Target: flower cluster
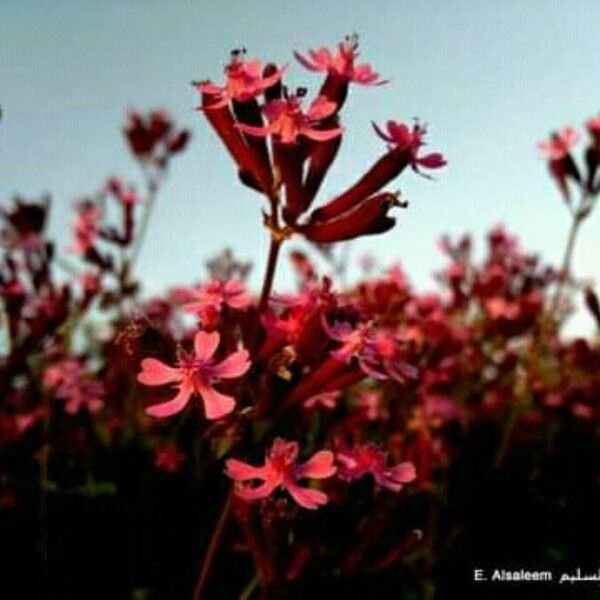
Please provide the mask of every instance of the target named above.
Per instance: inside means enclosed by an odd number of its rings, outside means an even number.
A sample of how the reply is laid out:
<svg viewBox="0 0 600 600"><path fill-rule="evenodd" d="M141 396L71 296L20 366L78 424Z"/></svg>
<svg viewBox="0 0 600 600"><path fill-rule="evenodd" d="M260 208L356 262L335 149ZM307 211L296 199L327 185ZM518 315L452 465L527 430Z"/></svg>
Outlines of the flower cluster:
<svg viewBox="0 0 600 600"><path fill-rule="evenodd" d="M383 572L397 580L399 564L419 544L423 545L408 568L424 579L436 570L442 548L451 548L468 518L443 498L455 492L457 473L474 458L476 475L457 479L461 488L492 485L511 455L544 456L525 475L535 482L573 430L581 439L595 430L600 418L600 346L595 339L565 339L560 327L573 309L571 299L583 290L586 307L600 328L600 303L590 283L580 284L570 273L570 258L578 226L589 215L600 190L600 119L589 120L584 172L570 153L579 136L567 127L539 146L574 216L564 264L556 269L522 248L519 240L501 225L490 230L483 259L477 259L471 237L441 238L439 247L447 263L436 275L437 291L421 293L413 288L400 263L384 264L368 256L359 261L364 274L346 286L343 274L355 265L330 244L392 229L391 207L406 204L386 187L408 168L423 175L447 164L441 153L423 151L427 129L423 122L373 124L375 132L386 144L385 152L351 185L314 208L313 204L345 136L341 112L352 84L377 88L386 83L368 64L358 62L358 38L349 35L333 50L321 47L294 56L309 72L325 74L317 95L305 105L306 88L289 89L282 83L290 67L246 59L245 49L233 51L222 84L198 82L202 114L231 154L243 184L263 195L269 208L264 220L271 244L261 291L256 295L245 281L252 266L227 250L206 262L207 277L190 280L158 297L142 296L136 266L151 214L170 160L184 149L190 135L162 111L131 112L123 130L127 145L143 171L140 188L112 175L98 191L74 204L73 238L65 256L46 236L50 200L18 198L0 210L2 333L0 364L0 510L27 505L34 472L39 478L37 496L66 493L68 498L118 494L140 530L146 531L146 505L166 496L178 507L186 501L208 532L213 508L220 510L196 588L196 598L203 597L217 552L251 563L256 571L244 596L261 584L265 596L291 590L299 597L322 597L332 583L371 581ZM282 293L272 289L282 246L293 234L307 239L332 271L323 274L311 254L292 246L288 257L298 281L297 289ZM158 509L156 520L181 536L192 520ZM571 197L574 188L581 190L581 203L574 207Z"/></svg>

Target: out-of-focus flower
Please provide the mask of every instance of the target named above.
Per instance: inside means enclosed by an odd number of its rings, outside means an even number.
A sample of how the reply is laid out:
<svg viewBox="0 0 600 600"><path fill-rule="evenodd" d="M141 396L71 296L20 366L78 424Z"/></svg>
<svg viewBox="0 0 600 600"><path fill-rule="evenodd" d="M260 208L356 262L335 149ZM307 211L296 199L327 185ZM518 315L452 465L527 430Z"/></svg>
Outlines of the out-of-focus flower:
<svg viewBox="0 0 600 600"><path fill-rule="evenodd" d="M155 450L154 465L159 469L169 473L174 473L179 470L186 457L177 444L172 441L161 446Z"/></svg>
<svg viewBox="0 0 600 600"><path fill-rule="evenodd" d="M251 302L251 298L246 291L244 283L238 280L221 281L217 280L213 280L192 290L191 293L192 300L183 306L183 310L192 313L201 314L208 309L220 312L222 305L225 304L234 309L243 310L249 306Z"/></svg>
<svg viewBox="0 0 600 600"><path fill-rule="evenodd" d="M74 241L69 249L73 252L79 254L84 255L94 247L98 233L99 224L102 216L101 211L96 202L85 200L76 204L76 209L77 215L73 227Z"/></svg>
<svg viewBox="0 0 600 600"><path fill-rule="evenodd" d="M39 201L32 202L21 198L15 198L13 208L9 211L0 206L0 215L3 219L6 226L0 233L0 239L8 248L19 248L24 250L39 249L43 243L43 233L45 226L50 202L49 198L43 198Z"/></svg>
<svg viewBox="0 0 600 600"><path fill-rule="evenodd" d="M540 152L548 161L549 170L566 202L570 204L570 192L567 182L569 177L578 183L581 179L580 173L571 154L571 150L577 142L579 138L577 131L571 126L565 126L560 130L552 134L549 140L539 142L538 147Z"/></svg>
<svg viewBox="0 0 600 600"><path fill-rule="evenodd" d="M559 160L564 158L570 153L572 149L579 140L579 136L576 130L570 126L566 126L552 135L549 140L544 140L538 143L538 147L542 155L549 160Z"/></svg>
<svg viewBox="0 0 600 600"><path fill-rule="evenodd" d="M315 509L322 505L327 503L327 495L322 491L299 486L297 480L308 479L324 479L332 476L336 471L333 452L323 450L316 453L305 463L298 463L299 446L297 442L291 442L280 438L276 438L270 450L266 454L264 466L256 467L236 459L230 459L226 461L226 474L236 482L244 482L235 488L235 493L240 497L247 500L254 500L268 497L279 487L286 489L295 501L301 506L308 509ZM254 487L247 482L256 481L262 482Z"/></svg>
<svg viewBox="0 0 600 600"><path fill-rule="evenodd" d="M386 453L373 444L365 444L352 449L342 446L336 454L336 458L340 465L338 475L342 480L351 481L361 478L370 473L378 485L398 493L406 484L414 481L416 477L415 467L412 463L406 462L390 467L386 465L387 459Z"/></svg>
<svg viewBox="0 0 600 600"><path fill-rule="evenodd" d="M44 373L43 380L46 387L52 390L54 396L65 401L65 411L70 414L76 414L84 407L91 413L97 413L104 405L104 384L89 375L81 361L76 359L65 359L47 367Z"/></svg>
<svg viewBox="0 0 600 600"><path fill-rule="evenodd" d="M331 411L336 406L337 402L341 395L341 390L335 390L333 391L324 392L310 397L303 402L303 406L308 409L314 409L312 408L322 407Z"/></svg>
<svg viewBox="0 0 600 600"><path fill-rule="evenodd" d="M206 417L210 419L218 419L233 411L235 404L234 398L217 391L212 385L223 379L238 378L245 374L251 366L248 351L244 349L236 351L217 364L213 358L220 341L220 333L199 331L194 338L194 353L181 356L176 367L169 367L157 359L147 358L141 362L142 371L138 375L138 381L144 385L153 386L176 384L179 392L172 400L149 407L145 410L149 415L160 418L168 417L182 411L193 394L199 395L203 400Z"/></svg>

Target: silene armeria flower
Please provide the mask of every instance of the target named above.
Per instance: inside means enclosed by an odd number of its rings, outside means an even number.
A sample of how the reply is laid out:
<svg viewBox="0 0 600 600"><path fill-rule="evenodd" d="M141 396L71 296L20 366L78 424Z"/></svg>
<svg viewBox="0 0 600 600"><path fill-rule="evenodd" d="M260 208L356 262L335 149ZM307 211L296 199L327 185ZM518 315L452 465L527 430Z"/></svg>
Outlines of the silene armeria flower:
<svg viewBox="0 0 600 600"><path fill-rule="evenodd" d="M307 509L315 509L327 503L328 497L323 491L300 486L297 480L308 479L325 479L335 474L336 470L333 452L322 450L316 453L306 462L298 463L299 446L297 442L287 441L281 438L276 438L270 450L266 453L265 462L262 466L256 467L236 459L229 459L226 463L226 474L235 481L240 483L235 489L236 495L246 500L256 500L268 497L279 487L286 489L295 501L301 506ZM250 485L252 481L261 482L255 486Z"/></svg>
<svg viewBox="0 0 600 600"><path fill-rule="evenodd" d="M232 412L235 405L234 398L216 390L213 385L224 379L232 379L240 377L246 373L251 366L248 350L242 349L231 354L218 364L213 357L221 340L218 332L199 331L194 338L194 352L180 357L175 367L171 367L154 358L145 358L141 364L142 370L138 375L138 382L149 386L176 385L179 391L172 400L146 408L146 412L152 416L162 418L171 416L183 410L192 395L196 394L202 398L206 417L210 419L217 419Z"/></svg>

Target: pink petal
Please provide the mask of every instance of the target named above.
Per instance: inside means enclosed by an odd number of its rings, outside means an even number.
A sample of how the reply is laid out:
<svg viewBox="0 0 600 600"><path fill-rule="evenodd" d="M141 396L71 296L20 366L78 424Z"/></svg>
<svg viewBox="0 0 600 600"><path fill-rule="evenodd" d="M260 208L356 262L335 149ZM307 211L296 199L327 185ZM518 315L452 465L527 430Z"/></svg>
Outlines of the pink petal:
<svg viewBox="0 0 600 600"><path fill-rule="evenodd" d="M322 491L301 487L293 483L286 483L286 487L288 491L297 504L298 504L304 508L311 510L317 509L319 506L327 503L328 499L327 495Z"/></svg>
<svg viewBox="0 0 600 600"><path fill-rule="evenodd" d="M384 132L375 122L372 122L372 125L376 133L379 137L385 141L390 143L394 141L392 137Z"/></svg>
<svg viewBox="0 0 600 600"><path fill-rule="evenodd" d="M190 380L184 380L181 385L178 393L172 400L148 407L145 412L152 417L161 418L169 417L181 411L187 404L193 391L193 386Z"/></svg>
<svg viewBox="0 0 600 600"><path fill-rule="evenodd" d="M180 370L176 368L170 367L158 360L153 358L148 358L141 361L142 371L138 374L137 379L140 383L150 386L156 386L181 381L182 377Z"/></svg>
<svg viewBox="0 0 600 600"><path fill-rule="evenodd" d="M232 412L235 406L235 400L233 397L220 393L211 386L201 386L198 390L204 402L205 413L207 419L218 419Z"/></svg>
<svg viewBox="0 0 600 600"><path fill-rule="evenodd" d="M244 67L246 74L253 78L260 78L262 70L261 63L260 59L254 59L245 62Z"/></svg>
<svg viewBox="0 0 600 600"><path fill-rule="evenodd" d="M269 135L270 131L269 127L260 127L252 126L241 123L236 123L236 127L244 133L248 135L259 137L263 137Z"/></svg>
<svg viewBox="0 0 600 600"><path fill-rule="evenodd" d="M198 331L194 337L194 349L197 358L203 361L209 360L214 354L220 342L220 336L217 331L208 333L203 331Z"/></svg>
<svg viewBox="0 0 600 600"><path fill-rule="evenodd" d="M324 130L319 130L312 128L308 126L300 126L299 133L304 136L315 141L327 141L339 136L343 133L344 129L342 127Z"/></svg>
<svg viewBox="0 0 600 600"><path fill-rule="evenodd" d="M295 468L295 474L297 478L311 478L320 479L329 477L336 473L337 469L334 464L334 456L332 452L325 450L323 450L316 453L306 462L300 465Z"/></svg>
<svg viewBox="0 0 600 600"><path fill-rule="evenodd" d="M266 116L269 121L274 121L278 119L286 110L286 102L282 100L273 100L273 101L265 105L262 109L263 114Z"/></svg>
<svg viewBox="0 0 600 600"><path fill-rule="evenodd" d="M317 72L323 69L321 66L311 62L305 57L297 51L294 51L293 54L297 61L303 66L307 69L313 72Z"/></svg>
<svg viewBox="0 0 600 600"><path fill-rule="evenodd" d="M287 69L289 64L285 64L271 75L261 80L260 85L260 89L265 89L272 86L280 80Z"/></svg>
<svg viewBox="0 0 600 600"><path fill-rule="evenodd" d="M210 83L202 83L198 85L197 84L196 88L199 92L210 95L217 95L221 93L222 89L220 86Z"/></svg>
<svg viewBox="0 0 600 600"><path fill-rule="evenodd" d="M328 100L323 96L319 96L311 105L306 114L309 120L322 120L332 115L335 111L337 107L336 103Z"/></svg>
<svg viewBox="0 0 600 600"><path fill-rule="evenodd" d="M408 483L414 481L416 478L416 470L414 464L410 462L404 462L390 469L390 472L394 480L403 483Z"/></svg>
<svg viewBox="0 0 600 600"><path fill-rule="evenodd" d="M262 484L256 487L240 486L235 488L235 494L240 497L246 500L255 500L268 497L275 489L279 485L279 481L276 479L266 481Z"/></svg>
<svg viewBox="0 0 600 600"><path fill-rule="evenodd" d="M420 157L416 162L421 166L434 169L444 167L447 163L444 157L441 153L433 153Z"/></svg>
<svg viewBox="0 0 600 600"><path fill-rule="evenodd" d="M214 372L216 377L221 378L234 378L239 377L245 374L251 366L251 362L249 360L249 354L247 350L243 349L230 355L220 363L214 366Z"/></svg>
<svg viewBox="0 0 600 600"><path fill-rule="evenodd" d="M256 467L242 461L235 459L228 459L226 462L226 470L225 472L227 476L236 481L241 481L253 479L265 479L266 471L265 467Z"/></svg>
<svg viewBox="0 0 600 600"><path fill-rule="evenodd" d="M251 298L248 294L244 293L238 293L238 294L231 296L226 299L226 303L231 307L235 309L242 310L248 307L251 303Z"/></svg>

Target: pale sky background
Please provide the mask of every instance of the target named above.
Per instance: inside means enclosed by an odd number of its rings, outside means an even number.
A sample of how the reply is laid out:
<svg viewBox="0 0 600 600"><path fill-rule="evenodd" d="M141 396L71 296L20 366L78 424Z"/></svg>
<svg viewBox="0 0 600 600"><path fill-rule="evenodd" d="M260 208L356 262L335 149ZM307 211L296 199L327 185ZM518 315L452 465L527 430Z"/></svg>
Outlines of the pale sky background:
<svg viewBox="0 0 600 600"><path fill-rule="evenodd" d="M324 44L332 47L345 33L359 32L363 58L393 83L378 89L353 89L343 114L347 132L341 153L320 196L320 202L354 181L385 149L371 130L370 121L423 119L430 125L429 148L445 152L450 164L431 182L408 173L396 182L411 203L408 210L399 212L399 226L384 236L365 238L352 246L354 258L371 250L385 262L400 259L419 289L433 288L431 273L443 264L435 244L441 233L473 232L481 248L485 231L501 221L524 238L527 247L558 263L568 228L568 216L536 151L536 142L562 123L578 125L600 109L600 4L599 0L560 2L538 0L492 1L391 0L366 2L335 0L271 1L151 1L105 0L101 2L1 0L0 5L0 102L5 114L0 129L0 200L6 202L15 192L34 197L49 191L55 200L50 228L62 247L67 246L72 199L97 189L109 174L121 174L128 180L141 181L119 133L127 107L164 107L194 132L189 150L175 161L157 207L140 263L148 290L156 291L174 283L190 283L204 275L203 260L230 244L241 257L254 259L253 285L258 286L268 242L260 224L260 198L237 182L232 163L200 115L192 110L198 99L189 81L209 77L218 81L231 49L245 44L250 56L280 62L292 60L290 52ZM575 271L600 281L600 215L594 214L583 230L576 252ZM287 82L317 91L321 78L292 63ZM279 269L278 286L292 285L287 264ZM579 316L572 327L588 329L588 320Z"/></svg>

